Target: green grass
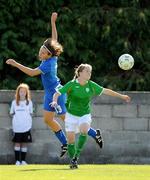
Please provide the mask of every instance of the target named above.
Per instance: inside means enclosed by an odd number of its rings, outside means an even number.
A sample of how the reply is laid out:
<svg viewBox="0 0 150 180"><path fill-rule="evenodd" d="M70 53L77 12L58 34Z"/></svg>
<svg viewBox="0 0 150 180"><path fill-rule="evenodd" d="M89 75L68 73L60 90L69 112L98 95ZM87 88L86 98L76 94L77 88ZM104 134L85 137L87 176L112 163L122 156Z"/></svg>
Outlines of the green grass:
<svg viewBox="0 0 150 180"><path fill-rule="evenodd" d="M9 180L13 179L14 180L47 180L150 180L150 165L79 165L79 168L74 170L70 170L68 166L69 165L29 165L25 166L5 165L0 165L0 180Z"/></svg>

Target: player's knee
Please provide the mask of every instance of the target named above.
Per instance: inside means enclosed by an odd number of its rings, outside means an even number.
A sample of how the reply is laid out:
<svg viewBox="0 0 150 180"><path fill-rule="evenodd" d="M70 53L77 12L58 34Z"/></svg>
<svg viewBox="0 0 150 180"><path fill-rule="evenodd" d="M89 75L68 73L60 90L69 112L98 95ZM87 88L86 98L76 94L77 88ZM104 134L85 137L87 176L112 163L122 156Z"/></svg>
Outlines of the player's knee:
<svg viewBox="0 0 150 180"><path fill-rule="evenodd" d="M84 135L88 134L87 133L87 130L85 129L81 130L80 129L80 133Z"/></svg>
<svg viewBox="0 0 150 180"><path fill-rule="evenodd" d="M80 133L83 134L87 134L88 130L88 126L83 126L85 125L81 126L80 127Z"/></svg>
<svg viewBox="0 0 150 180"><path fill-rule="evenodd" d="M51 120L49 119L44 119L44 122L48 125L52 124L51 123Z"/></svg>

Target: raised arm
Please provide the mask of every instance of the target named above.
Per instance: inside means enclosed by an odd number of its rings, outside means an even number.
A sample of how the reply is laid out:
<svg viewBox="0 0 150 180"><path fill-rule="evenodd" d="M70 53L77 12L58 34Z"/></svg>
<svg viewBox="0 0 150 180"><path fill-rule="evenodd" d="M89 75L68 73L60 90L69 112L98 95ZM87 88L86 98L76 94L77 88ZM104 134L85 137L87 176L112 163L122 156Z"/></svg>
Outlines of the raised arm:
<svg viewBox="0 0 150 180"><path fill-rule="evenodd" d="M124 95L114 91L110 89L104 88L103 93L103 94L111 96L120 98L126 101L126 102L130 102L131 98L127 95Z"/></svg>
<svg viewBox="0 0 150 180"><path fill-rule="evenodd" d="M52 40L53 40L57 41L58 37L56 26L57 13L55 12L53 13L52 13L51 17L51 21L52 35Z"/></svg>
<svg viewBox="0 0 150 180"><path fill-rule="evenodd" d="M30 76L36 76L42 73L41 72L38 68L33 69L25 66L19 63L12 59L8 59L6 62L6 64L10 65L17 68L26 74Z"/></svg>

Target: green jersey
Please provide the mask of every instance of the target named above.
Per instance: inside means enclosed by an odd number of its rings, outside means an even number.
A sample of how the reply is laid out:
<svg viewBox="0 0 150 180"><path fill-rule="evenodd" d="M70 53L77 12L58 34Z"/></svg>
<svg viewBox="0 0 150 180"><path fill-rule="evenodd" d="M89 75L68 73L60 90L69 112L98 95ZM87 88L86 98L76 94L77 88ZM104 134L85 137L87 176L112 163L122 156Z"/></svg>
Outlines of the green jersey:
<svg viewBox="0 0 150 180"><path fill-rule="evenodd" d="M84 85L80 85L78 81L76 80L74 80L70 81L58 90L61 94L67 93L67 100L66 107L68 112L73 115L81 117L82 116L91 112L91 101L92 97L96 95L100 95L102 93L103 89L104 88L100 86L96 83L90 80Z"/></svg>

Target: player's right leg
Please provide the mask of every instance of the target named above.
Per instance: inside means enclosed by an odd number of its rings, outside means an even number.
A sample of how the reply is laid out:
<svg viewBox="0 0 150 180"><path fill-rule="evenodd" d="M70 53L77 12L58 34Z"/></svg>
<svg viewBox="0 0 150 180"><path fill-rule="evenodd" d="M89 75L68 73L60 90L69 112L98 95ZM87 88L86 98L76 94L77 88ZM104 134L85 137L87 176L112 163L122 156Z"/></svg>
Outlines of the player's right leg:
<svg viewBox="0 0 150 180"><path fill-rule="evenodd" d="M21 165L20 158L20 150L21 146L20 148L20 143L15 143L14 146L15 160L15 165Z"/></svg>
<svg viewBox="0 0 150 180"><path fill-rule="evenodd" d="M78 168L77 159L75 159L75 154L76 150L75 143L75 133L70 131L71 132L67 132L68 147L68 153L70 160L70 169L74 169Z"/></svg>
<svg viewBox="0 0 150 180"><path fill-rule="evenodd" d="M67 136L68 146L68 153L70 160L70 169L74 169L78 168L77 162L78 161L74 159L76 151L75 140L75 135L78 131L79 133L78 124L78 117L75 116L69 113L66 113L65 124L65 128Z"/></svg>
<svg viewBox="0 0 150 180"><path fill-rule="evenodd" d="M70 164L70 169L77 169L78 167L78 161L77 163L78 159L79 158L75 157L71 159Z"/></svg>
<svg viewBox="0 0 150 180"><path fill-rule="evenodd" d="M43 110L44 119L45 123L50 127L55 134L58 139L61 143L62 144L61 148L61 152L60 157L62 157L67 151L67 140L65 135L62 129L60 124L56 121L55 116L55 109L52 107L51 107L50 103L52 102L53 94L54 93L49 93L45 95L44 100L44 112ZM65 109L63 109L60 116L65 117Z"/></svg>

